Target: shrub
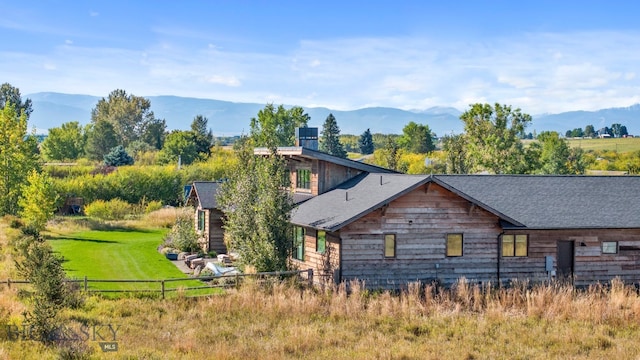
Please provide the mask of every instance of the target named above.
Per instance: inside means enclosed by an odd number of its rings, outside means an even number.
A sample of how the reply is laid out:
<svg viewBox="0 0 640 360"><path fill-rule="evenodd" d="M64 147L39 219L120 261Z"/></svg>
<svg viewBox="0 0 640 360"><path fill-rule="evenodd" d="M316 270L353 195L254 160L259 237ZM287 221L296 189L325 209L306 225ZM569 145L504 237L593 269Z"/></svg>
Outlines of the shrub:
<svg viewBox="0 0 640 360"><path fill-rule="evenodd" d="M132 206L128 203L122 200L117 198L107 201L97 200L87 205L84 210L86 215L92 217L104 220L121 220L132 213Z"/></svg>
<svg viewBox="0 0 640 360"><path fill-rule="evenodd" d="M155 211L162 209L162 202L160 201L150 201L150 202L146 204L144 211L145 214L148 214Z"/></svg>
<svg viewBox="0 0 640 360"><path fill-rule="evenodd" d="M193 222L190 216L183 215L176 218L176 223L171 230L165 237L165 246L175 248L185 252L195 252L200 250L195 231Z"/></svg>

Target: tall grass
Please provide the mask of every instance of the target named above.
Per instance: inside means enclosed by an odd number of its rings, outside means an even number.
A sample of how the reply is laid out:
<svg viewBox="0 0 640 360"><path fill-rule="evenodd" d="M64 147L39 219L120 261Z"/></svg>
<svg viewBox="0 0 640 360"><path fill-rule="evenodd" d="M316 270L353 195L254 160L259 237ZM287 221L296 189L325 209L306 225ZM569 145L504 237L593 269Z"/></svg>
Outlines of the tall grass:
<svg viewBox="0 0 640 360"><path fill-rule="evenodd" d="M413 284L401 293L371 292L355 282L324 290L305 288L285 282L263 287L249 281L238 290L231 290L223 295L200 298L181 298L165 301L142 299L107 300L95 297L88 299L81 310L68 310L64 315L67 319L95 324L117 324L121 326L119 333L119 357L152 358L281 359L309 358L360 359L383 358L411 359L474 358L569 358L578 359L605 358L632 359L640 355L640 299L634 289L617 281L583 290L557 284L535 285L520 283L510 288L472 285L463 280L447 291L429 285ZM92 357L107 358L109 354L102 354L96 343L88 342ZM18 344L4 342L10 355L18 354Z"/></svg>

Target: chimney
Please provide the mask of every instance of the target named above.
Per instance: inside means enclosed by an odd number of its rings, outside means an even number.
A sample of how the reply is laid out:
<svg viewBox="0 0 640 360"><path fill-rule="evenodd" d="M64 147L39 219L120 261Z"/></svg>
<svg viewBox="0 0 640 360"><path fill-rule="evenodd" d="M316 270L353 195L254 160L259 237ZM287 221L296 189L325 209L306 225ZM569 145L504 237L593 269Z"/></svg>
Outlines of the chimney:
<svg viewBox="0 0 640 360"><path fill-rule="evenodd" d="M313 150L318 150L318 128L303 127L295 128L295 147L301 147Z"/></svg>

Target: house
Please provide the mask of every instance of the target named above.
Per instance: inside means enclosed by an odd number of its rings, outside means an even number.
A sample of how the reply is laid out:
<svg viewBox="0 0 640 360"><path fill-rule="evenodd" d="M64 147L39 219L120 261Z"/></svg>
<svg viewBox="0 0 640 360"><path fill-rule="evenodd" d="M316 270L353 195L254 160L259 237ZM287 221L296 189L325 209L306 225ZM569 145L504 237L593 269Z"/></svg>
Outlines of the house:
<svg viewBox="0 0 640 360"><path fill-rule="evenodd" d="M306 146L277 147L277 154L285 157L287 161L287 168L290 180L290 189L293 193L294 203L299 203L324 193L344 182L361 174L370 173L398 173L392 170L361 162L334 156L315 150L317 146L317 135L315 141L307 139L304 143L296 137L296 143ZM255 148L254 155L269 156L272 152L267 148ZM296 131L297 136L303 131ZM315 128L300 128L304 129L317 129Z"/></svg>
<svg viewBox="0 0 640 360"><path fill-rule="evenodd" d="M222 227L222 221L223 213L218 207L216 199L216 193L220 183L208 181L197 181L192 184L187 195L187 205L193 206L195 210L194 215L194 224L198 237L198 241L203 251L208 252L212 250L219 254L227 253L227 249L224 240L224 233Z"/></svg>
<svg viewBox="0 0 640 360"><path fill-rule="evenodd" d="M294 250L292 261L301 268L315 268L318 281L335 282L362 279L369 288L398 288L415 281L430 282L435 280L450 285L463 276L471 281L496 283L519 279L541 281L556 277L570 277L576 285L606 282L617 276L627 283L639 283L640 276L640 177L630 176L438 175L411 175L363 172L332 189L301 203L292 214Z"/></svg>
<svg viewBox="0 0 640 360"><path fill-rule="evenodd" d="M325 192L334 187L360 174L372 172L385 173L396 173L393 171L380 167L356 161L337 157L315 150L317 146L317 128L302 128L296 131L296 136L303 137L302 141L297 137L297 143L306 146L282 147L277 149L278 154L286 158L290 181L290 186L288 190L292 191L294 203L300 203ZM218 207L215 196L220 183L207 181L195 181L186 193L187 205L193 206L195 210L194 217L194 225L199 238L198 240L204 252L213 250L219 253L226 253L227 249L224 240L224 232L222 226L223 212ZM268 148L256 148L253 152L257 155L267 156L271 154Z"/></svg>

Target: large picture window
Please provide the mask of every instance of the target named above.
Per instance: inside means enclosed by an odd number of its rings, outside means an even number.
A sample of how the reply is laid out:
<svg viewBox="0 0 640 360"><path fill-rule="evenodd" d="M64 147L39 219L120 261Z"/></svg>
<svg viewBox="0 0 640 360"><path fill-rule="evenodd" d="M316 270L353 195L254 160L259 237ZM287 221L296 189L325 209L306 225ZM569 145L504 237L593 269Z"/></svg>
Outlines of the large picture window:
<svg viewBox="0 0 640 360"><path fill-rule="evenodd" d="M387 258L394 258L396 255L396 235L394 234L385 234L384 239L384 257Z"/></svg>
<svg viewBox="0 0 640 360"><path fill-rule="evenodd" d="M322 230L318 230L316 236L316 251L319 253L324 253L326 250L326 232Z"/></svg>
<svg viewBox="0 0 640 360"><path fill-rule="evenodd" d="M304 261L305 233L304 227L294 226L293 229L293 250L292 257L295 259Z"/></svg>
<svg viewBox="0 0 640 360"><path fill-rule="evenodd" d="M511 234L503 234L502 237L502 257L524 257L528 256L528 235L524 234L515 235Z"/></svg>
<svg viewBox="0 0 640 360"><path fill-rule="evenodd" d="M463 255L463 234L447 234L446 252L446 256L451 257L458 257Z"/></svg>
<svg viewBox="0 0 640 360"><path fill-rule="evenodd" d="M311 188L310 184L311 180L311 171L308 169L298 169L296 172L297 177L296 182L296 187L300 189L309 189Z"/></svg>

